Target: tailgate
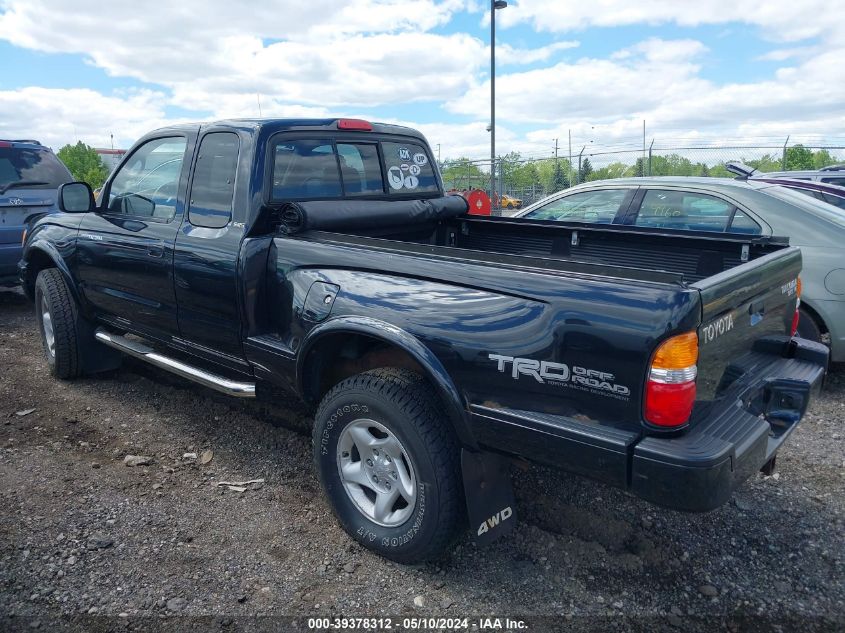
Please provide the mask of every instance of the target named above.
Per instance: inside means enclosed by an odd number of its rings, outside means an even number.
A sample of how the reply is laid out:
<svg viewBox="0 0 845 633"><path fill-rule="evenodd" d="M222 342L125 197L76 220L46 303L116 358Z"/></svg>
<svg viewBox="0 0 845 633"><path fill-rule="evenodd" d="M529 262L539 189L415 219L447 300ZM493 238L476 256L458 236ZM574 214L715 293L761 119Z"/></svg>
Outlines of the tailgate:
<svg viewBox="0 0 845 633"><path fill-rule="evenodd" d="M713 400L717 395L717 389L728 366L735 360L750 351L756 341L769 336L789 334L798 299L797 280L802 264L800 249L789 247L763 256L721 273L692 284L701 293L702 321L698 330L699 350L697 397L699 401Z"/></svg>
<svg viewBox="0 0 845 633"><path fill-rule="evenodd" d="M35 195L27 192L17 192L11 190L0 197L0 244L21 244L22 232L31 217L48 211L53 204L53 199L44 196L44 192L40 192Z"/></svg>

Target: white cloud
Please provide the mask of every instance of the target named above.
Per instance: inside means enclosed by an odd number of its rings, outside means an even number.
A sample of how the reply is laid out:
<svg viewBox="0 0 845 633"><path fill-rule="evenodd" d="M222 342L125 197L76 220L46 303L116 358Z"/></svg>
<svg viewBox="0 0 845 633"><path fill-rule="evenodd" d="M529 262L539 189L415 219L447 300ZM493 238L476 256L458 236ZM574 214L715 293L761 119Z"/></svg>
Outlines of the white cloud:
<svg viewBox="0 0 845 633"><path fill-rule="evenodd" d="M588 117L596 122L651 110L670 100L675 101L680 93L696 93L704 83L697 76L699 66L695 59L706 49L700 43L688 40L666 41L652 39L619 52L613 59L582 58L573 63L562 62L549 67L506 74L496 78L501 84L521 86L518 91L502 91L497 94L497 115L504 120L541 123L562 120L578 120ZM489 95L489 81L475 86L446 105L453 112L480 116L486 107L485 95Z"/></svg>
<svg viewBox="0 0 845 633"><path fill-rule="evenodd" d="M11 0L0 17L0 37L16 45L40 51L81 54L111 75L132 78L171 89L175 105L209 110L220 97L259 92L297 104L358 106L441 99L465 89L484 62L484 42L465 34L441 35L427 32L448 21L461 2L425 0L312 0L307 3L287 1L263 2L245 7L228 1L164 3L147 4L140 14L137 3L80 1L71 5L55 0Z"/></svg>
<svg viewBox="0 0 845 633"><path fill-rule="evenodd" d="M516 48L506 44L496 45L496 63L503 65L529 64L547 60L558 51L576 48L580 45L578 41L561 41L544 46L532 49ZM485 48L489 57L489 46Z"/></svg>
<svg viewBox="0 0 845 633"><path fill-rule="evenodd" d="M0 93L0 138L33 138L56 149L67 143L79 140L96 147L109 147L113 133L116 147L124 146L148 131L175 122L165 116L166 97L163 93L146 90L135 91L119 96L106 96L90 89L52 89L36 87L29 87Z"/></svg>
<svg viewBox="0 0 845 633"><path fill-rule="evenodd" d="M757 61L773 61L777 62L784 61L791 59L801 59L819 53L819 48L814 46L806 46L804 47L778 48L761 55L756 58Z"/></svg>
<svg viewBox="0 0 845 633"><path fill-rule="evenodd" d="M497 22L506 27L521 22L530 22L537 31L570 32L593 27L608 27L641 24L658 25L672 23L687 27L737 22L761 27L766 35L779 41L792 41L825 35L839 18L828 0L749 0L742 2L731 0L684 1L680 0L594 0L590 2L563 2L559 0L513 0L513 6L497 13Z"/></svg>
<svg viewBox="0 0 845 633"><path fill-rule="evenodd" d="M0 0L0 39L43 53L75 53L110 75L138 79L153 88L105 96L89 89L49 90L33 86L0 93L0 134L33 135L51 145L79 139L106 146L110 130L125 145L147 130L171 122L166 113L169 106L211 113L209 118L249 116L267 116L355 116L356 110L375 106L388 113L394 105L418 102L432 105L426 120L441 118L443 122L420 126L434 144L442 143L443 156L486 156L489 150L488 44L470 33L445 34L441 29L459 11L489 12L489 5L471 0L270 0L247 7L223 0L139 4L120 1ZM702 0L693 3L674 0L595 0L589 4L550 0L515 0L496 16L503 44L497 45L497 147L503 153L513 149L536 155L549 155L553 137L563 139L571 128L578 147L592 140L606 144L641 137L642 120L647 118L649 135L690 138L800 134L841 135L845 129L845 73L840 62L845 54L845 16L831 10L829 0L748 0ZM731 37L747 36L747 24L758 29L774 46L759 58L780 63L773 75L752 81L720 83L710 80L712 65L733 63L721 57L720 38L706 46L694 38L650 38L603 57L582 54L577 41L559 41L531 48L507 44L509 24L528 23L538 31L573 34L588 28L627 25L726 25ZM528 63L544 67L519 69Z"/></svg>

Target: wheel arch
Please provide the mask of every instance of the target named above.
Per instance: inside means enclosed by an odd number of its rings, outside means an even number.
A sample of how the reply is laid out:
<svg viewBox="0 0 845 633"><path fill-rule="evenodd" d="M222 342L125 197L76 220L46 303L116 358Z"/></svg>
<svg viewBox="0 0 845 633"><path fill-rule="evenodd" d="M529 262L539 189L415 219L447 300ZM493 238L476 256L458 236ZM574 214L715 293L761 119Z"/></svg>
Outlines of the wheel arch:
<svg viewBox="0 0 845 633"><path fill-rule="evenodd" d="M298 391L307 403L315 405L326 391L346 377L379 366L403 366L418 371L432 384L443 404L461 443L469 448L477 448L477 443L471 430L466 409L460 394L450 376L441 362L428 347L412 334L392 324L368 317L354 316L345 316L331 319L313 328L303 341L297 358L296 377ZM355 358L364 364L345 371L342 367L344 348L360 346L364 351ZM367 353L377 351L377 362L372 366L367 366ZM330 368L337 372L329 385L323 384Z"/></svg>
<svg viewBox="0 0 845 633"><path fill-rule="evenodd" d="M22 283L24 291L29 298L33 300L36 279L40 271L49 268L57 268L63 277L68 288L77 305L81 305L80 298L68 266L54 245L43 240L38 240L28 246L22 258L24 265L22 277Z"/></svg>
<svg viewBox="0 0 845 633"><path fill-rule="evenodd" d="M816 309L802 297L800 307L801 309L808 313L815 322L822 334L830 333L830 331L825 321Z"/></svg>

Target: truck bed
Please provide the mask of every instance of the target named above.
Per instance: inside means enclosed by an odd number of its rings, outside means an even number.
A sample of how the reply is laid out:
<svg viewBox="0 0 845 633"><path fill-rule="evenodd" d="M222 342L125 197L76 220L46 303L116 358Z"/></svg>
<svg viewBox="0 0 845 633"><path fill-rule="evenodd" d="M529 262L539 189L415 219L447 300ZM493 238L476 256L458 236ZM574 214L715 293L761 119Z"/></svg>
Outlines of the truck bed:
<svg viewBox="0 0 845 633"><path fill-rule="evenodd" d="M716 399L722 377L732 358L750 350L755 340L788 331L794 308L783 287L795 281L801 266L800 251L781 238L703 233L668 234L624 226L570 224L503 218L458 217L433 224L410 224L404 227L336 232L309 231L288 239L277 249L285 270L297 259L291 251L295 242L306 242L294 249L302 254L297 263L318 269L326 265L359 271L359 275L376 275L382 284L385 272L400 279L417 278L421 283L454 285L523 299L545 311L562 311L572 324L593 321L600 314L616 314L620 303L628 305L624 318L637 337L643 336L643 352L651 349L667 327L707 328L720 318L732 318L730 328L714 340L701 331L698 399L703 402ZM648 360L644 353L631 368L633 384ZM690 300L699 305L691 314L678 306ZM618 350L614 336L602 343ZM645 334L663 318L663 328ZM596 321L593 326L606 328L608 323ZM631 307L644 312L635 317Z"/></svg>
<svg viewBox="0 0 845 633"><path fill-rule="evenodd" d="M504 218L466 218L445 221L435 226L410 226L405 228L334 233L318 233L321 239L351 243L384 250L401 250L412 254L451 255L468 259L578 273L602 275L618 278L683 284L696 282L785 248L789 242L784 238L731 235L721 233L689 232L681 236L664 234L635 227L611 225L589 225Z"/></svg>

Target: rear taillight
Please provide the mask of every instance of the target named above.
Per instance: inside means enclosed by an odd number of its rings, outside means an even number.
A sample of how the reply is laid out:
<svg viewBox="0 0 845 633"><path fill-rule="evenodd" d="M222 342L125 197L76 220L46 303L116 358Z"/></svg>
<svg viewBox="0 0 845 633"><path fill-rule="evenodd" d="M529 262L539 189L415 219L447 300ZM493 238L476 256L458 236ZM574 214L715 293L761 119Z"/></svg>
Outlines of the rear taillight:
<svg viewBox="0 0 845 633"><path fill-rule="evenodd" d="M790 332L791 336L795 336L797 332L800 319L800 314L799 310L801 301L800 298L802 289L802 285L800 277L796 278L796 294L797 294L795 311L793 315Z"/></svg>
<svg viewBox="0 0 845 633"><path fill-rule="evenodd" d="M797 308L794 314L791 325L791 330L790 332L791 336L796 336L800 319L800 313Z"/></svg>
<svg viewBox="0 0 845 633"><path fill-rule="evenodd" d="M651 424L661 427L678 427L688 422L695 401L698 352L698 337L694 331L669 338L659 346L652 359L646 388L645 407L645 420Z"/></svg>

